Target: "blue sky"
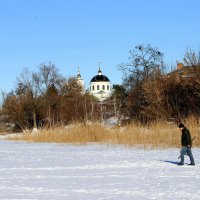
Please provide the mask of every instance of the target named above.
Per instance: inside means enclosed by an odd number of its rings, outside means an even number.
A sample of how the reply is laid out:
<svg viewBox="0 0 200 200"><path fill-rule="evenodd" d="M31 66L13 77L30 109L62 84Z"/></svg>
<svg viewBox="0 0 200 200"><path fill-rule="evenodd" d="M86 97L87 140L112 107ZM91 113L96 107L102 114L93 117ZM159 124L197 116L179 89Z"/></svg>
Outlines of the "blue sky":
<svg viewBox="0 0 200 200"><path fill-rule="evenodd" d="M122 73L117 69L118 64L127 62L129 56L128 51L138 44L150 44L154 47L158 47L160 51L164 53L165 57L165 62L169 64L175 64L176 60L182 61L184 53L187 48L194 48L198 47L200 38L200 0L16 0L0 0L0 24L1 28L0 35L0 89L7 92L15 86L16 77L20 75L25 67L32 71L37 71L40 64L49 61L56 65L62 75L66 77L77 75L78 66L80 66L81 74L87 85L92 77L97 74L98 68L98 62L101 62L101 66L103 74L107 75L114 84L122 84Z"/></svg>

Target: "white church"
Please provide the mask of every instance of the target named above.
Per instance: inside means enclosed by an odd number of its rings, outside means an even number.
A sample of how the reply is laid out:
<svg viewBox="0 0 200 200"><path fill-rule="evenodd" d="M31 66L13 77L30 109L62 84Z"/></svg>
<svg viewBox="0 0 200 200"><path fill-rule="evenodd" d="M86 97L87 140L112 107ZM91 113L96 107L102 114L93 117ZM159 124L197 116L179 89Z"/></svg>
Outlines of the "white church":
<svg viewBox="0 0 200 200"><path fill-rule="evenodd" d="M111 83L108 77L102 74L100 67L99 66L98 74L93 77L90 82L89 89L90 93L96 97L99 101L102 101L110 97L112 93ZM82 79L80 72L80 71L78 68L77 80L83 87L84 88L85 86L84 79Z"/></svg>

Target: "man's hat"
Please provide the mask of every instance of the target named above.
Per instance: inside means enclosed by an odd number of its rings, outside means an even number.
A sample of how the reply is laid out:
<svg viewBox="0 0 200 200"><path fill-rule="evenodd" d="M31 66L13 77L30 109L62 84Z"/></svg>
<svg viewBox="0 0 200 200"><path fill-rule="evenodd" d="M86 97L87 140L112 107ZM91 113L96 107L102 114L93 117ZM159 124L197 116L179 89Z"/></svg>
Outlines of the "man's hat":
<svg viewBox="0 0 200 200"><path fill-rule="evenodd" d="M180 128L184 128L185 127L183 123L180 123L178 127Z"/></svg>

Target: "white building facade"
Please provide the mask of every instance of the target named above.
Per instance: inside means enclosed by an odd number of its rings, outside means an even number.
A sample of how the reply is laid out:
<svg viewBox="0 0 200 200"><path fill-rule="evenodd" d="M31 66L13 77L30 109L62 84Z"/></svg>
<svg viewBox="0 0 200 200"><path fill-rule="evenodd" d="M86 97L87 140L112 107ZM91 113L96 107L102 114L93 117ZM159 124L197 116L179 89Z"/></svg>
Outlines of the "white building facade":
<svg viewBox="0 0 200 200"><path fill-rule="evenodd" d="M90 93L96 97L97 97L99 101L102 101L111 96L112 92L111 83L108 77L102 74L102 72L100 68L99 67L98 74L91 79L90 84Z"/></svg>

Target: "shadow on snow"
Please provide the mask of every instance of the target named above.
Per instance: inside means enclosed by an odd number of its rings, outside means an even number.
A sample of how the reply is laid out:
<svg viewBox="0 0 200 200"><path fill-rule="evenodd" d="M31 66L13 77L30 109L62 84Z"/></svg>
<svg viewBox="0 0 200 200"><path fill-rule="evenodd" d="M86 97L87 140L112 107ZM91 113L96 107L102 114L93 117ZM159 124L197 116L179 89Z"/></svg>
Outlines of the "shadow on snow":
<svg viewBox="0 0 200 200"><path fill-rule="evenodd" d="M178 165L179 162L175 161L165 160L159 160L162 162L168 163L176 165Z"/></svg>

